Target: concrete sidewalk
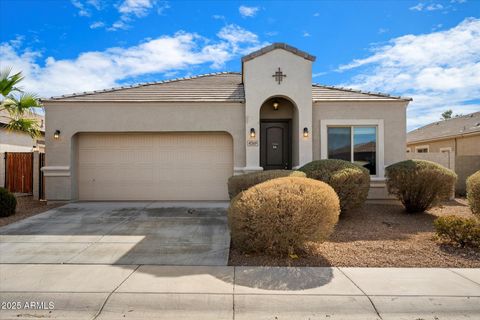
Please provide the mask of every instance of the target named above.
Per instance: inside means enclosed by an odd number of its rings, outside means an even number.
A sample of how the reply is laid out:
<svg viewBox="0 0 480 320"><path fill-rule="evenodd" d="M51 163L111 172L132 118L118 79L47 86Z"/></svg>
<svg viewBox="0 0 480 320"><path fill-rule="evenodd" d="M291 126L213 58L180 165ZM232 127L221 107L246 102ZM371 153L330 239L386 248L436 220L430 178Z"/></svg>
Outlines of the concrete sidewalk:
<svg viewBox="0 0 480 320"><path fill-rule="evenodd" d="M0 266L0 301L19 301L22 310L0 310L0 319L29 319L41 317L57 319L277 319L451 319L480 319L480 269L362 268L308 268L214 267L127 265L110 265L6 264ZM26 301L54 303L54 310L23 309Z"/></svg>

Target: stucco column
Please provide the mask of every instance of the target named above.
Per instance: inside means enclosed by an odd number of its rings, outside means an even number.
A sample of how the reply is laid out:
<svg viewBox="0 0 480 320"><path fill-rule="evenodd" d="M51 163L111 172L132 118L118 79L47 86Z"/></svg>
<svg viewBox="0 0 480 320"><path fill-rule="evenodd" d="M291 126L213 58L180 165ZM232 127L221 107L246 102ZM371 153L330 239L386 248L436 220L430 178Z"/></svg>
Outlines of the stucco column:
<svg viewBox="0 0 480 320"><path fill-rule="evenodd" d="M260 120L259 111L260 107L257 101L246 102L245 109L246 112L245 117L245 128L246 142L245 146L246 150L246 165L243 169L244 172L260 171L264 169L260 165ZM253 128L255 131L255 136L254 138L250 136L250 130Z"/></svg>
<svg viewBox="0 0 480 320"><path fill-rule="evenodd" d="M313 132L312 123L312 104L309 100L309 103L305 103L299 107L299 112L298 116L299 126L298 140L299 148L299 161L298 168L312 161L313 157L313 147L312 142L313 138L312 136ZM308 137L304 137L304 128L308 128Z"/></svg>

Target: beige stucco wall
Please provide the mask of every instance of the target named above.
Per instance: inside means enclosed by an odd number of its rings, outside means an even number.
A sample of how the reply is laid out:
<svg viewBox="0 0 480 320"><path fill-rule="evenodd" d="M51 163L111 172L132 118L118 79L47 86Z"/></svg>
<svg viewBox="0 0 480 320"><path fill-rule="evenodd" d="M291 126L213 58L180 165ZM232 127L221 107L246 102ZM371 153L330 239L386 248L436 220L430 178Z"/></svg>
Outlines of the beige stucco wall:
<svg viewBox="0 0 480 320"><path fill-rule="evenodd" d="M462 137L457 139L457 155L480 155L480 134L475 134L477 135L471 135Z"/></svg>
<svg viewBox="0 0 480 320"><path fill-rule="evenodd" d="M384 126L384 165L386 166L405 159L406 131L406 110L407 102L398 102L315 102L313 108L313 155L314 159L320 159L321 155L320 150L321 146L320 131L320 121L334 119L361 120L383 120Z"/></svg>
<svg viewBox="0 0 480 320"><path fill-rule="evenodd" d="M292 125L296 133L291 135L297 138L295 142L298 146L298 159L294 156L294 164L302 165L311 161L312 157L312 138L303 139L302 132L305 126L311 131L312 121L312 91L311 87L312 75L312 62L290 52L280 49L275 49L243 64L244 85L246 102L245 107L244 137L249 140L250 128L254 128L257 133L260 127L260 108L265 101L272 97L284 97L293 102L296 107L298 117ZM246 167L255 170L262 170L259 166L259 144L246 147ZM272 76L279 69L287 76L279 85Z"/></svg>
<svg viewBox="0 0 480 320"><path fill-rule="evenodd" d="M424 146L428 146L429 150L429 153L439 153L441 148L451 148L452 151L455 151L455 139L445 139L447 140L442 140L423 143L411 143L407 144L407 147L409 147L411 153L415 153L415 148L418 147Z"/></svg>
<svg viewBox="0 0 480 320"><path fill-rule="evenodd" d="M245 121L244 104L240 103L165 103L143 102L117 102L113 103L91 102L46 102L46 168L45 172L46 182L46 196L48 200L68 200L75 199L77 183L75 163L76 157L75 133L84 132L194 132L198 131L227 132L233 137L234 167L239 168L245 167L245 146L244 125ZM60 139L56 140L52 137L57 129L61 131Z"/></svg>
<svg viewBox="0 0 480 320"><path fill-rule="evenodd" d="M410 143L407 144L407 147L411 148L411 152L415 152L415 147L424 146L429 146L429 152L432 153L440 152L440 149L449 147L455 152L456 150L456 155L480 155L480 133L475 134L471 134L452 138L429 141Z"/></svg>
<svg viewBox="0 0 480 320"><path fill-rule="evenodd" d="M415 153L415 147L424 146L428 146L430 152L425 155L428 160L436 161L431 158L436 153L441 152L441 148L446 148L450 147L454 156L454 170L458 176L456 187L456 192L460 194L465 194L466 188L465 182L468 177L475 172L480 169L480 134L468 134L464 136L459 136L451 138L432 141L426 141L406 144L411 149L411 153ZM444 165L443 163L439 162L440 164Z"/></svg>

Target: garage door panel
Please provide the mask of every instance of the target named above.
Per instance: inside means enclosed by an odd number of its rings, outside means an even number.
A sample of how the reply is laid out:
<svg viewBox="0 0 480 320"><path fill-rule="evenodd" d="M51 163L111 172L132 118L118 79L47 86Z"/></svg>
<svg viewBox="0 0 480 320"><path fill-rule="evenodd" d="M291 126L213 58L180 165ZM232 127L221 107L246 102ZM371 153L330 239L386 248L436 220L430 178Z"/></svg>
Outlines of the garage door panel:
<svg viewBox="0 0 480 320"><path fill-rule="evenodd" d="M227 180L233 173L233 145L231 137L227 134L217 133L197 133L189 134L167 133L151 133L147 134L80 134L78 141L78 167L79 199L84 200L228 200Z"/></svg>

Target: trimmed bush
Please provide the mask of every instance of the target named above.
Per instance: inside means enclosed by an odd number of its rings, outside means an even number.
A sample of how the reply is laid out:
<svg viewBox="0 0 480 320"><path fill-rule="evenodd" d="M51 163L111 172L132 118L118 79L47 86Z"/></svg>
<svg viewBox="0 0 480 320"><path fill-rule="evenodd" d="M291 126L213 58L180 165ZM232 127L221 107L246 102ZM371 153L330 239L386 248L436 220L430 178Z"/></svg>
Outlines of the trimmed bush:
<svg viewBox="0 0 480 320"><path fill-rule="evenodd" d="M264 171L256 172L240 175L230 177L228 181L228 192L231 200L232 199L241 192L246 190L253 186L266 181L277 178L282 177L303 177L307 176L302 172L289 170L270 170Z"/></svg>
<svg viewBox="0 0 480 320"><path fill-rule="evenodd" d="M469 205L473 214L480 218L480 170L479 170L467 178L466 183L467 197Z"/></svg>
<svg viewBox="0 0 480 320"><path fill-rule="evenodd" d="M437 236L442 240L460 245L461 247L470 246L480 248L480 222L474 218L463 218L451 215L438 218L434 221Z"/></svg>
<svg viewBox="0 0 480 320"><path fill-rule="evenodd" d="M350 162L342 160L330 159L320 160L311 162L303 166L298 170L306 173L307 177L327 183L335 190L340 200L341 212L362 206L367 198L370 185L370 175L368 170Z"/></svg>
<svg viewBox="0 0 480 320"><path fill-rule="evenodd" d="M16 209L17 201L14 195L4 188L0 188L0 217L7 217L14 214Z"/></svg>
<svg viewBox="0 0 480 320"><path fill-rule="evenodd" d="M339 200L334 190L325 183L311 179L299 177L284 177L267 181L257 185L237 195L233 200L228 210L228 220L231 232L232 242L234 246L245 252L262 252L270 254L292 254L309 241L321 241L327 239L333 231L339 217Z"/></svg>
<svg viewBox="0 0 480 320"><path fill-rule="evenodd" d="M406 160L386 167L387 187L389 192L397 196L409 213L423 212L434 205L443 200L448 200L452 193L457 177L454 172L434 162L423 160Z"/></svg>

